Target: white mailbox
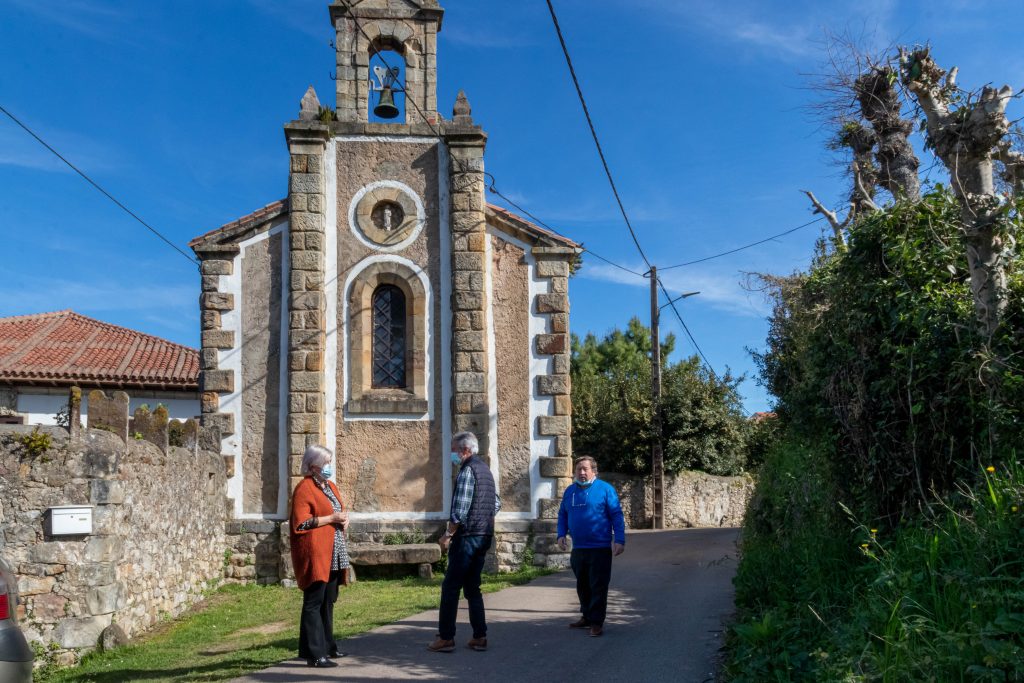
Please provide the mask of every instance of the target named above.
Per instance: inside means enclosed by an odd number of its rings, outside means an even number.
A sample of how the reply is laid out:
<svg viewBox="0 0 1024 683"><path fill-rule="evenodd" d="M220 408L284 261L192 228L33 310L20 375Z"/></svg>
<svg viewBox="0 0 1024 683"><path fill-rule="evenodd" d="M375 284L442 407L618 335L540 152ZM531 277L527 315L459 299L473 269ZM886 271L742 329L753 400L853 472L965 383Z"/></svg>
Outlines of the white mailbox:
<svg viewBox="0 0 1024 683"><path fill-rule="evenodd" d="M92 506L72 505L56 506L48 508L49 516L50 536L62 535L84 535L92 533Z"/></svg>

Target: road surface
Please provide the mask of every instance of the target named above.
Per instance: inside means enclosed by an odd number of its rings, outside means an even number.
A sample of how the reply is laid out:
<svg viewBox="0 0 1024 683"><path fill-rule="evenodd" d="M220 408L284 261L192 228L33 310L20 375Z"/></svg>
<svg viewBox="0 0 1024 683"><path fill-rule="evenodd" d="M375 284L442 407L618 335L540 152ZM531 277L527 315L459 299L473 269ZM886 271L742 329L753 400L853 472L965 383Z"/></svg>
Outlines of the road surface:
<svg viewBox="0 0 1024 683"><path fill-rule="evenodd" d="M732 612L733 590L731 582L735 569L737 529L690 529L682 530L628 532L626 552L614 560L607 618L603 637L590 638L586 629L569 629L567 625L579 617L574 578L570 569L483 597L487 609L489 651L476 652L464 647L471 634L463 599L454 653L433 653L425 650L436 634L437 610L429 611L342 641L342 650L350 654L335 669L313 669L297 658L237 680L241 683L297 683L301 681L560 681L662 681L702 683L713 680L716 654L722 642L722 623Z"/></svg>

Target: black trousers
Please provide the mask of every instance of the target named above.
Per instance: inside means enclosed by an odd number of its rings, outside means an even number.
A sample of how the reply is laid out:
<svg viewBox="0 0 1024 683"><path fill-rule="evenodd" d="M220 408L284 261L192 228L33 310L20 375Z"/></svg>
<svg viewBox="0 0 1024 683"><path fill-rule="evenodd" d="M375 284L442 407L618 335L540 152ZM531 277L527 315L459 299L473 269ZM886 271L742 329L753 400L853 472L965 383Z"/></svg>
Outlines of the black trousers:
<svg viewBox="0 0 1024 683"><path fill-rule="evenodd" d="M333 609L338 596L338 585L341 574L340 569L330 572L328 582L315 582L303 590L303 602L300 621L299 648L299 657L307 659L317 659L328 656L331 650L337 648L333 632Z"/></svg>
<svg viewBox="0 0 1024 683"><path fill-rule="evenodd" d="M608 548L574 548L571 553L570 564L577 580L576 588L580 604L580 610L584 619L594 625L603 625L607 608L607 598L612 566L612 550Z"/></svg>

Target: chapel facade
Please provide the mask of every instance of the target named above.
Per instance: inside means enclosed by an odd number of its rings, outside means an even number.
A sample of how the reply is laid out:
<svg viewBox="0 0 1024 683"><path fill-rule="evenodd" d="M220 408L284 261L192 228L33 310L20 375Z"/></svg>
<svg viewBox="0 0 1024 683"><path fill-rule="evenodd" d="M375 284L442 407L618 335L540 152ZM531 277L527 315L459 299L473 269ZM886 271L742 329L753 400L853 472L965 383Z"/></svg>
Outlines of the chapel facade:
<svg viewBox="0 0 1024 683"><path fill-rule="evenodd" d="M201 261L201 402L203 422L220 428L223 453L234 467L227 489L236 520L284 520L306 445L321 442L336 451L335 477L356 523L422 526L446 518L453 480L448 453L452 433L468 429L479 437L481 455L491 466L504 506L498 520L521 530L533 520L551 517L563 488L571 481L568 294L569 270L581 250L578 244L486 202L484 164L486 133L474 122L468 101L460 92L450 119L440 116L437 103L437 39L444 13L435 0L348 0L329 5L337 52L336 113L322 107L311 87L302 100L299 118L284 126L290 165L287 197L190 242ZM380 90L390 74L373 66L384 55L399 60L403 77L395 86L401 106L395 122L374 121Z"/></svg>

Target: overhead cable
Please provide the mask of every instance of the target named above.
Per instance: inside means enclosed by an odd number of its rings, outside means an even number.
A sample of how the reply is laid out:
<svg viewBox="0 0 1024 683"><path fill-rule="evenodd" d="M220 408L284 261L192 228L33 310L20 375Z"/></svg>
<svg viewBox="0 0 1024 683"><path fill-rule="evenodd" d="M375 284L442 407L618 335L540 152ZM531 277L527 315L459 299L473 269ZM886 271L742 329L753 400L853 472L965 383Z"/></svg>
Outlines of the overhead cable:
<svg viewBox="0 0 1024 683"><path fill-rule="evenodd" d="M194 266L199 263L161 233L137 215L72 163L4 107L0 104L0 110L10 118L59 159L110 200L173 249L190 261Z"/></svg>

